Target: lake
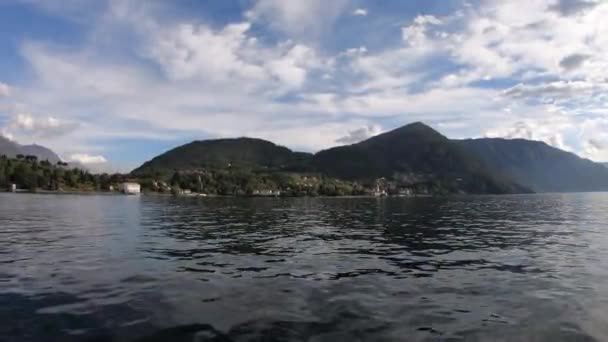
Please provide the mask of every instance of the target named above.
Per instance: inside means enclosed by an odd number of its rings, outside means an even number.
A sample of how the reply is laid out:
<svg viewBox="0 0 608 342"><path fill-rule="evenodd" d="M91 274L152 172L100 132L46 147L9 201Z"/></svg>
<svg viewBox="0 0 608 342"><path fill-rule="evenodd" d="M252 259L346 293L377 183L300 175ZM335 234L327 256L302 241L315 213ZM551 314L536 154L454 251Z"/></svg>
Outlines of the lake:
<svg viewBox="0 0 608 342"><path fill-rule="evenodd" d="M280 199L214 198L200 199L153 197L0 194L0 341L238 341L530 341L608 341L608 193L434 198L314 198Z"/></svg>

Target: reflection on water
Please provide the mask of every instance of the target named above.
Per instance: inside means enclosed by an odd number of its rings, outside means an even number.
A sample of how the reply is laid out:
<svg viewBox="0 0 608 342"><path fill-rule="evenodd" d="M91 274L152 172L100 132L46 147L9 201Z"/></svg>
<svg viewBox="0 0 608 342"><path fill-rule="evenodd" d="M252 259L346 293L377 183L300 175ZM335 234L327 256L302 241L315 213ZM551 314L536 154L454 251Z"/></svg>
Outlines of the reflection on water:
<svg viewBox="0 0 608 342"><path fill-rule="evenodd" d="M1 194L0 205L0 341L81 340L110 341L192 341L195 337L202 341L472 340L539 341L571 340L608 340L608 233L608 194L586 194L404 199L177 199L162 197L53 196Z"/></svg>

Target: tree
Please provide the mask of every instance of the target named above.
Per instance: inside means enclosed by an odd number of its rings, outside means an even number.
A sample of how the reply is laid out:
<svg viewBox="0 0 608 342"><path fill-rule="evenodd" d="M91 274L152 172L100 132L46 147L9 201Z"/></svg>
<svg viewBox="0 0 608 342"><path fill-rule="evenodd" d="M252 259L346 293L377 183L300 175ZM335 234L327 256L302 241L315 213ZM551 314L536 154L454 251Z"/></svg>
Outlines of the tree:
<svg viewBox="0 0 608 342"><path fill-rule="evenodd" d="M181 185L182 179L181 175L179 171L175 171L171 178L170 182L171 186L180 185Z"/></svg>

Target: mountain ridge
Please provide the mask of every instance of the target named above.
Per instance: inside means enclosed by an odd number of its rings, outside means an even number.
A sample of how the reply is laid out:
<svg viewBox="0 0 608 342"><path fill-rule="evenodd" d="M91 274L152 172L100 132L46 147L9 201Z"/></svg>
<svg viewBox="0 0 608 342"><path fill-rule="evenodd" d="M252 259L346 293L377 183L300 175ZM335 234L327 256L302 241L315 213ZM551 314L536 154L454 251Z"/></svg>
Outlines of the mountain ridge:
<svg viewBox="0 0 608 342"><path fill-rule="evenodd" d="M136 175L212 168L244 167L267 171L312 172L344 180L357 180L370 183L379 178L385 178L393 180L402 186L421 187L427 191L457 193L495 193L528 192L530 191L510 181L493 175L485 168L482 162L430 127L420 122L416 122L376 136L356 144L336 147L313 154L295 152L287 148L262 139L248 138L218 139L192 142L172 149L146 162L132 172Z"/></svg>
<svg viewBox="0 0 608 342"><path fill-rule="evenodd" d="M25 155L31 155L35 156L40 160L48 160L50 163L55 164L63 160L54 152L50 149L40 145L35 144L29 145L21 145L2 136L0 136L0 155L5 155L13 158L20 154Z"/></svg>
<svg viewBox="0 0 608 342"><path fill-rule="evenodd" d="M307 162L313 155L301 152L295 152L287 148L266 140L256 138L240 137L238 138L226 138L206 140L198 140L176 147L153 158L131 172L135 174L147 172L165 172L177 169L195 169L207 167L222 168L235 166L271 168L290 167L297 168L297 164Z"/></svg>
<svg viewBox="0 0 608 342"><path fill-rule="evenodd" d="M491 138L455 140L460 145L478 155L487 165L510 175L513 180L537 192L565 192L588 191L608 191L608 169L603 165L581 157L571 152L564 151L544 143L546 142L521 139Z"/></svg>
<svg viewBox="0 0 608 342"><path fill-rule="evenodd" d="M528 192L528 190L512 182L507 178L496 175L478 159L429 126L421 122L415 122L378 135L358 143L345 146L334 147L317 153L313 158L313 164L316 170L333 177L349 180L383 178L390 179L406 186L414 186L422 183L431 184L430 187L453 193L501 193Z"/></svg>

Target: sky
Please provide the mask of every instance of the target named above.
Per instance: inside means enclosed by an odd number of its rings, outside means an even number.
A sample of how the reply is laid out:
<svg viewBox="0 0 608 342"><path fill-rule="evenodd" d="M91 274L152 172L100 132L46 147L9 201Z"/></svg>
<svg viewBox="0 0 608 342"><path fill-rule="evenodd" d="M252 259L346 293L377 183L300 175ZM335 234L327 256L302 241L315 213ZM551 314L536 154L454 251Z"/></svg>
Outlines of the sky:
<svg viewBox="0 0 608 342"><path fill-rule="evenodd" d="M535 139L599 162L608 160L608 0L516 0L506 1L460 0L197 0L158 1L154 0L0 0L0 134L22 144L36 143L54 149L64 160L80 162L105 171L127 171L171 148L193 140L246 136L262 138L297 150L314 152L332 146L354 143L412 122L423 121L450 138L501 137Z"/></svg>

